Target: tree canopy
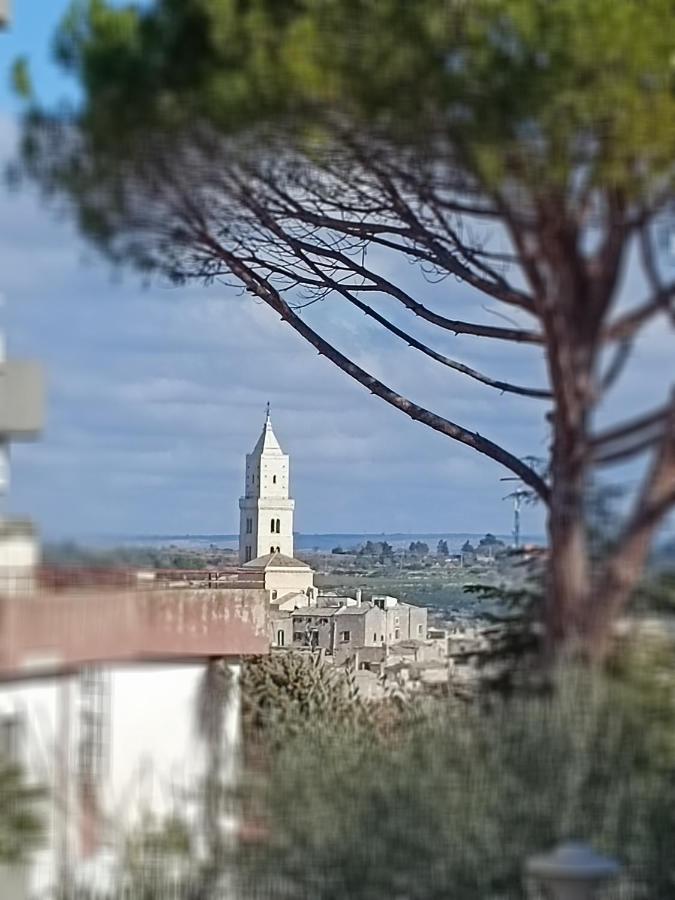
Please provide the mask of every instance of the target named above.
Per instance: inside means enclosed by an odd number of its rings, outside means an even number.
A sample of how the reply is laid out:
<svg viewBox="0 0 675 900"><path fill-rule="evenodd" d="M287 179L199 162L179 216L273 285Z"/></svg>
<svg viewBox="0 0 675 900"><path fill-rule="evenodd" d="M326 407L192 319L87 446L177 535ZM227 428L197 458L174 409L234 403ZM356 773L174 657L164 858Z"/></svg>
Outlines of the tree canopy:
<svg viewBox="0 0 675 900"><path fill-rule="evenodd" d="M599 0L590 7L581 0L480 0L476 2L420 0L413 5L399 0L157 0L149 5L131 4L119 8L103 0L76 0L65 18L56 40L57 59L84 88L85 102L75 117L102 150L125 135L135 137L153 128L181 129L202 119L228 135L252 125L294 121L307 138L327 111L361 116L364 123L382 125L416 144L426 144L430 136L451 136L468 168L487 183L500 184L517 169L521 180L540 190L542 179L568 187L581 162L589 167L584 180L641 190L663 187L670 180L675 149L672 44L667 26L673 14L672 0Z"/></svg>
<svg viewBox="0 0 675 900"><path fill-rule="evenodd" d="M547 632L557 644L586 634L596 650L607 642L608 623L625 605L643 567L654 531L675 502L675 402L668 373L661 396L639 416L600 430L595 422L604 398L626 371L634 343L651 321L675 322L675 283L664 276L657 231L672 213L675 148L675 69L668 25L674 11L672 0L386 0L160 0L118 8L104 0L77 0L56 35L57 58L83 89L80 104L48 110L30 100L24 124L23 170L74 210L83 231L116 261L176 278L231 279L268 306L323 355L372 393L417 421L507 467L547 506L550 556L546 612ZM551 433L549 461L543 474L503 443L407 397L360 365L314 325L309 307L325 299L366 315L389 339L462 377L539 404ZM611 554L595 572L591 566L584 497L598 467L651 453L651 463ZM447 350L456 334L519 345L542 361L542 384L517 383L459 360ZM619 304L623 273L632 254L641 267L644 293ZM454 281L473 291L478 302L472 316L456 311ZM419 280L413 287L391 261L413 263ZM446 280L442 306L430 297L428 282ZM486 302L499 305L498 320L480 314ZM27 91L26 67L17 66L17 79Z"/></svg>

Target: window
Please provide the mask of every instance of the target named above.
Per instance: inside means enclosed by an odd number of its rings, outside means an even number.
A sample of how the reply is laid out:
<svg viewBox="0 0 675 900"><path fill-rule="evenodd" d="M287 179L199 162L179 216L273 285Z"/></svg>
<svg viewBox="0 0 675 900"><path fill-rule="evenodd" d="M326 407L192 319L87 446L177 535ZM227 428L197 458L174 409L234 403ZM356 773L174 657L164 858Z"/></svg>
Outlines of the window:
<svg viewBox="0 0 675 900"><path fill-rule="evenodd" d="M351 633L349 630L345 630L340 633L340 638L342 642L346 642L350 641L351 637Z"/></svg>
<svg viewBox="0 0 675 900"><path fill-rule="evenodd" d="M423 631L423 626L422 624L418 624L417 629L418 635L422 635Z"/></svg>
<svg viewBox="0 0 675 900"><path fill-rule="evenodd" d="M304 639L304 633L302 632L294 632L293 634L293 638L294 642L302 642Z"/></svg>
<svg viewBox="0 0 675 900"><path fill-rule="evenodd" d="M399 618L397 615L394 619L394 623L395 625L399 625Z"/></svg>
<svg viewBox="0 0 675 900"><path fill-rule="evenodd" d="M277 633L277 646L282 647L284 646L285 642L285 638L284 631L282 630L278 630Z"/></svg>
<svg viewBox="0 0 675 900"><path fill-rule="evenodd" d="M373 635L373 643L377 643L377 635L375 632Z"/></svg>
<svg viewBox="0 0 675 900"><path fill-rule="evenodd" d="M395 629L395 640L398 640L400 637L400 631L397 627L397 629Z"/></svg>
<svg viewBox="0 0 675 900"><path fill-rule="evenodd" d="M277 476L275 475L274 474L272 480L273 484L276 484L277 482Z"/></svg>
<svg viewBox="0 0 675 900"><path fill-rule="evenodd" d="M252 518L247 518L246 523L246 531L247 535L252 533L252 528L253 522Z"/></svg>
<svg viewBox="0 0 675 900"><path fill-rule="evenodd" d="M276 547L276 552L279 553L281 552L279 546Z"/></svg>
<svg viewBox="0 0 675 900"><path fill-rule="evenodd" d="M271 593L271 598L272 600L276 600L278 595L278 591L276 590L272 590Z"/></svg>
<svg viewBox="0 0 675 900"><path fill-rule="evenodd" d="M380 640L383 644L384 642L385 638L383 634L381 635L380 636Z"/></svg>
<svg viewBox="0 0 675 900"><path fill-rule="evenodd" d="M251 546L246 546L245 551L245 561L247 562L251 560L252 556L252 550Z"/></svg>
<svg viewBox="0 0 675 900"><path fill-rule="evenodd" d="M270 549L270 554L274 554L275 553L275 549L274 546L271 546Z"/></svg>
<svg viewBox="0 0 675 900"><path fill-rule="evenodd" d="M281 529L280 526L280 520L278 517L276 520L276 533L279 534Z"/></svg>
<svg viewBox="0 0 675 900"><path fill-rule="evenodd" d="M275 518L271 519L271 523L270 527L271 533L275 533Z"/></svg>

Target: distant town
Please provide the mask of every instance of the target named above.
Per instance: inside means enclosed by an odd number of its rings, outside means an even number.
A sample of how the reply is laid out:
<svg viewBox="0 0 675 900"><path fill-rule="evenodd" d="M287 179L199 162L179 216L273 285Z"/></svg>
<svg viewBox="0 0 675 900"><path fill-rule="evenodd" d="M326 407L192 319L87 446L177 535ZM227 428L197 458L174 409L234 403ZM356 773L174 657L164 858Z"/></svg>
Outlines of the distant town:
<svg viewBox="0 0 675 900"><path fill-rule="evenodd" d="M522 563L542 552L543 540L520 535L455 533L439 534L351 534L297 535L293 528L295 503L290 494L290 459L279 443L268 410L258 442L246 457L244 493L240 500L240 535L204 535L140 536L84 546L72 541L46 546L45 563L61 572L65 569L121 569L172 587L247 586L263 589L267 597L269 642L273 652L310 652L319 655L325 663L351 669L363 697L377 697L389 690L414 690L428 686L461 687L477 673L469 664L479 656L499 609L498 596L501 587L512 587L523 580Z"/></svg>

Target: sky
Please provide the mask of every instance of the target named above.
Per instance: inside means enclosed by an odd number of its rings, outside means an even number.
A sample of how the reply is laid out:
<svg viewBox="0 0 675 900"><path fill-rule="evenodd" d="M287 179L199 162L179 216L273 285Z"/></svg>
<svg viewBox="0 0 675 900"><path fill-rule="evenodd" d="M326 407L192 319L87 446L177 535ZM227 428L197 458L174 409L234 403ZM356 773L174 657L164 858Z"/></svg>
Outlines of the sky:
<svg viewBox="0 0 675 900"><path fill-rule="evenodd" d="M145 288L132 272L115 272L50 208L29 189L4 195L0 209L0 290L3 295L2 323L10 356L40 359L48 382L47 423L39 442L12 445L12 480L8 510L34 519L48 539L113 534L231 533L238 530L238 498L243 490L244 456L256 442L269 400L275 429L285 451L291 454L292 493L296 500L297 532L509 532L512 520L507 473L495 463L406 418L350 380L293 333L269 309L225 285L173 287L157 282ZM517 455L544 456L547 440L542 401L506 397L420 358L340 306L327 302L311 314L357 362L415 400L502 443ZM39 95L52 101L73 91L49 61L49 40L66 0L15 0L11 30L0 35L0 160L11 160L16 143L18 106L7 85L7 69L16 55L28 54ZM497 376L533 383L543 375L536 351L447 335L435 346ZM614 409L636 408L663 387L662 373L672 368L665 334L658 329L648 334L636 357L636 375L612 402ZM498 322L454 281L433 286L416 279L428 302L458 315L472 308L474 318ZM543 531L543 510L527 507L523 515L523 530L533 534ZM382 260L395 268L389 274L411 285L416 276L409 265ZM638 289L629 270L628 292Z"/></svg>

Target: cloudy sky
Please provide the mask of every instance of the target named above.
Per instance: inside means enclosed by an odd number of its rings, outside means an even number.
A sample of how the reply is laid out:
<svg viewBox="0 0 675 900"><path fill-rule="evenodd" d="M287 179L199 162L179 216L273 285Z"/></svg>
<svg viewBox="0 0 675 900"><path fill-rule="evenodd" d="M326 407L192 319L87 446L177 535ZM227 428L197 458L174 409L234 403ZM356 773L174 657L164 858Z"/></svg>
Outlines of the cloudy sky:
<svg viewBox="0 0 675 900"><path fill-rule="evenodd" d="M269 399L279 440L292 457L293 493L297 502L296 529L303 532L466 531L509 531L512 516L500 477L508 474L490 461L410 421L369 394L321 358L267 308L225 286L176 288L157 283L144 289L132 273L116 273L29 191L2 197L0 231L2 318L10 355L41 359L48 378L48 417L44 436L38 443L13 446L11 511L32 516L49 538L117 533L207 533L236 531L245 453L255 444ZM500 442L517 455L544 455L546 444L542 402L507 398L418 358L412 350L395 345L342 307L326 304L311 314L359 363L417 401ZM54 99L69 89L49 65L49 39L65 0L16 0L11 32L0 35L2 82L13 57L29 53L39 93ZM535 353L447 335L435 346L499 376L533 383L541 373ZM646 339L637 358L637 374L614 400L615 407L637 406L663 388L663 372L672 369L664 332L656 328ZM473 303L473 316L497 323L493 312L479 308L454 282L432 287L418 280L415 288L458 315ZM0 155L11 159L16 137L17 104L4 83L0 89ZM531 532L541 531L541 511L527 509L523 528ZM408 265L395 275L406 281L416 278ZM628 274L628 293L638 288Z"/></svg>

